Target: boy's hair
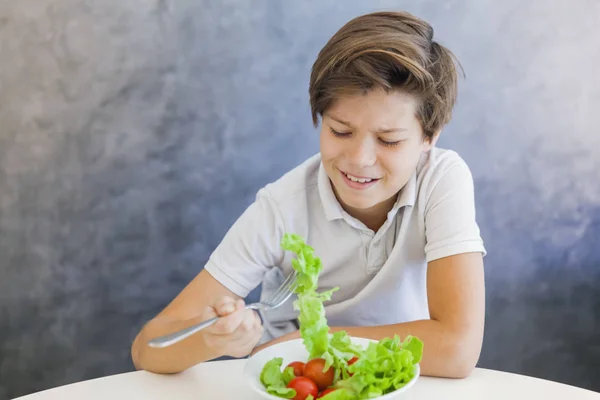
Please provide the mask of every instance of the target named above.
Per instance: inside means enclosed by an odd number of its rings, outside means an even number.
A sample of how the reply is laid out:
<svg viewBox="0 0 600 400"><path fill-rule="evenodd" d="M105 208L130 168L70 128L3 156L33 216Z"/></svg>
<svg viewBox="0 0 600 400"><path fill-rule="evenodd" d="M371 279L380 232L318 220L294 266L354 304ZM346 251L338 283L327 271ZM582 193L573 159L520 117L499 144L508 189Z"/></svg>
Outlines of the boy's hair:
<svg viewBox="0 0 600 400"><path fill-rule="evenodd" d="M454 63L456 59L450 51L433 40L433 28L426 22L405 12L376 12L354 18L342 27L328 42L320 52L313 66L309 89L311 110L314 125L318 127L318 116L322 116L337 98L344 95L362 93L379 88L389 91L398 90L414 95L421 102L416 116L421 123L425 136L430 139L450 120L457 93L457 71Z"/></svg>

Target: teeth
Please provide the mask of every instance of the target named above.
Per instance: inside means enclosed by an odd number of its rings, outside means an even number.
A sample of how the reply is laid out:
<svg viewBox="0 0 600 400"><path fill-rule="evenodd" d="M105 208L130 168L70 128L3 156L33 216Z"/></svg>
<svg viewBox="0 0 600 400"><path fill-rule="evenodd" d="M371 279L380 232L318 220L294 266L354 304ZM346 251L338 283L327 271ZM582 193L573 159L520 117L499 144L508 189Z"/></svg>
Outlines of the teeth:
<svg viewBox="0 0 600 400"><path fill-rule="evenodd" d="M346 174L347 178L355 182L364 183L370 182L373 180L370 178L361 178L355 177L349 174Z"/></svg>

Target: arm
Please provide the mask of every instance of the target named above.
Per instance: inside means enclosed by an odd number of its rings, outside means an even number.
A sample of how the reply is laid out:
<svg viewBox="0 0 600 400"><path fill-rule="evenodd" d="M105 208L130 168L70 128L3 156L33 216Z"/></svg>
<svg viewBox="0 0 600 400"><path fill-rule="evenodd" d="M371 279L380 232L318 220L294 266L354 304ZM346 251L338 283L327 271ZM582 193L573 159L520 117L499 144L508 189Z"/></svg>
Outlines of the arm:
<svg viewBox="0 0 600 400"><path fill-rule="evenodd" d="M250 310L243 310L244 304L243 298L259 284L269 267L279 264L283 252L273 238L281 237L283 233L282 224L274 207L264 191L259 191L257 198L231 227L204 268L169 305L143 328L134 341L131 352L135 367L159 373L175 373L180 372L198 363L224 355L242 357L250 353L263 334L259 316ZM176 331L215 316L223 317L215 324L174 345L163 348L151 348L146 344L150 339Z"/></svg>
<svg viewBox="0 0 600 400"><path fill-rule="evenodd" d="M424 342L424 354L421 363L421 374L428 376L455 378L463 378L470 374L478 361L482 345L484 322L485 302L484 278L482 257L480 253L464 253L429 262L427 280L430 320L421 320L389 325L364 327L332 327L331 332L345 330L352 336L368 338L376 340L397 335L402 339L408 335L416 336ZM255 350L258 351L279 342L300 337L298 331L269 342Z"/></svg>
<svg viewBox="0 0 600 400"><path fill-rule="evenodd" d="M422 320L390 325L370 327L334 327L331 331L346 330L351 336L364 337L377 340L398 335L402 338L408 335L416 336L424 342L424 352L421 368L422 375L452 378L463 378L470 374L478 361L482 345L484 324L485 304L484 278L482 257L480 253L466 253L436 260L429 263L427 280L430 320Z"/></svg>
<svg viewBox="0 0 600 400"><path fill-rule="evenodd" d="M203 270L187 286L161 313L145 325L134 341L131 352L133 361L136 368L158 373L177 373L201 362L223 356L224 344L214 342L221 337L231 341L240 352L249 352L262 335L262 330L258 316L248 310L243 310L243 300L214 279L207 271ZM185 328L193 324L217 315L227 316L210 327L174 345L163 348L151 348L146 344L150 339ZM237 306L237 311L232 313L226 307ZM218 305L224 299L232 299ZM255 339L254 343L245 343Z"/></svg>

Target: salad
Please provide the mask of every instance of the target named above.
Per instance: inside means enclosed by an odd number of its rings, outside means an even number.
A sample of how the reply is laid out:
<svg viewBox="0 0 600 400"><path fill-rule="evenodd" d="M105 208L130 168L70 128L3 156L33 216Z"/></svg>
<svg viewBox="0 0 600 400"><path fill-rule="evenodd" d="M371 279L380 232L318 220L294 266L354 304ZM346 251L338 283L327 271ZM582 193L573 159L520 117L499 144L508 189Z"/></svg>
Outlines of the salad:
<svg viewBox="0 0 600 400"><path fill-rule="evenodd" d="M402 387L412 380L416 373L416 366L422 358L423 344L417 337L409 336L403 341L397 336L370 343L366 348L352 343L346 330L330 334L323 303L331 299L332 295L338 288L321 293L317 293L319 273L322 269L321 260L314 255L314 249L305 243L301 236L294 234L285 234L281 243L283 249L295 253L297 257L291 262L298 275L298 286L295 292L298 298L294 302L294 308L299 311L300 333L308 354L308 362L297 361L290 363L282 369L283 359L279 357L273 358L264 365L259 379L269 394L284 398L298 400L357 400L374 398L394 391Z"/></svg>

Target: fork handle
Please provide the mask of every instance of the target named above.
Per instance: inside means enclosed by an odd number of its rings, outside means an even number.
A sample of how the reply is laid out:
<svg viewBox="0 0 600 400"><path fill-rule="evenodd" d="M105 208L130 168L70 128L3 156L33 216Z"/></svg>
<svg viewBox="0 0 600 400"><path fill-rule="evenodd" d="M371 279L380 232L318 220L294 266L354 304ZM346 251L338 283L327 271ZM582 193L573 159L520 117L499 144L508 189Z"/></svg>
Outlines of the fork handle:
<svg viewBox="0 0 600 400"><path fill-rule="evenodd" d="M158 337L151 340L148 343L149 346L155 348L162 348L170 346L212 325L219 320L220 317L213 317L213 318L206 320L196 324L173 333Z"/></svg>
<svg viewBox="0 0 600 400"><path fill-rule="evenodd" d="M170 346L212 325L220 319L220 317L214 317L209 319L180 330L173 333L158 337L150 340L148 343L149 346L155 348L162 348ZM251 309L255 310L260 307L258 303L245 305L245 309Z"/></svg>

